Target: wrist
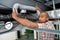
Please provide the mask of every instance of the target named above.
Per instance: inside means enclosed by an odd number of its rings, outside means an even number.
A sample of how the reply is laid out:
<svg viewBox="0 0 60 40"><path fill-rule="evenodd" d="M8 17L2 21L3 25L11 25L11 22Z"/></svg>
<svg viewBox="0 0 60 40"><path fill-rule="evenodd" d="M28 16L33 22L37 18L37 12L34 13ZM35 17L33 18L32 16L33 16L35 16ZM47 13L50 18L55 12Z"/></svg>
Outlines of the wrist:
<svg viewBox="0 0 60 40"><path fill-rule="evenodd" d="M18 16L13 16L13 19L16 19L17 17Z"/></svg>

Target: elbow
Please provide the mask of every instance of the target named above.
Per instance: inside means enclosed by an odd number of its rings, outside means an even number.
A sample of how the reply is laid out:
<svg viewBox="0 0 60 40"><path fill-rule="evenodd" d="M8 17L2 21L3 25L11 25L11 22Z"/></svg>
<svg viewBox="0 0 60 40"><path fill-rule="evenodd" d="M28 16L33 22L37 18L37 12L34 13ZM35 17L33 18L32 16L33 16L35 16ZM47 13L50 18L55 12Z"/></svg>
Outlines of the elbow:
<svg viewBox="0 0 60 40"><path fill-rule="evenodd" d="M39 28L36 26L30 26L30 28Z"/></svg>

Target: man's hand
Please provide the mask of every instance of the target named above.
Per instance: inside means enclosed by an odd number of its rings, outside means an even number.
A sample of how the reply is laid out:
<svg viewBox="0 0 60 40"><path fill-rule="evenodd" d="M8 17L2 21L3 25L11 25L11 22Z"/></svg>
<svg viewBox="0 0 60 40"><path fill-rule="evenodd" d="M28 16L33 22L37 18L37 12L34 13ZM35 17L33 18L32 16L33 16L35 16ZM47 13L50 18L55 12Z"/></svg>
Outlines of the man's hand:
<svg viewBox="0 0 60 40"><path fill-rule="evenodd" d="M12 13L12 17L15 19L16 18L18 14L17 15L15 8L14 11Z"/></svg>
<svg viewBox="0 0 60 40"><path fill-rule="evenodd" d="M35 6L36 11L37 10L39 10L41 9L37 6Z"/></svg>
<svg viewBox="0 0 60 40"><path fill-rule="evenodd" d="M37 6L35 6L35 8L36 10L43 11L41 7Z"/></svg>

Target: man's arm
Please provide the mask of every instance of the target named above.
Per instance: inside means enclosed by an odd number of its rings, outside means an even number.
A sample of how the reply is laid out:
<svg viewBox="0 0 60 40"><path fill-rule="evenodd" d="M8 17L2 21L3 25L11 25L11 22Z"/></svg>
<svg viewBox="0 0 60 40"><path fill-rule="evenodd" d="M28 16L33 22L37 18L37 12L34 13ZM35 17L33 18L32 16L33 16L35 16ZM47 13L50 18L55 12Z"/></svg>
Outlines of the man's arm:
<svg viewBox="0 0 60 40"><path fill-rule="evenodd" d="M27 19L21 18L17 16L16 10L14 10L12 14L12 16L16 21L25 26L33 28L38 28L38 24Z"/></svg>

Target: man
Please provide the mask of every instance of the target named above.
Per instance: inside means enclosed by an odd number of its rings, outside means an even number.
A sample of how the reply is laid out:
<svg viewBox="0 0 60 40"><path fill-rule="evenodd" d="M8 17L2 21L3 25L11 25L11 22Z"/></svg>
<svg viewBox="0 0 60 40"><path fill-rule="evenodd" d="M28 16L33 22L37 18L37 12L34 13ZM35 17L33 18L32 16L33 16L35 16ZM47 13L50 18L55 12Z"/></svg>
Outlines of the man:
<svg viewBox="0 0 60 40"><path fill-rule="evenodd" d="M39 10L40 12L39 19L38 17L39 22L37 23L38 22L33 22L27 19L18 17L18 13L17 15L16 11L15 9L12 13L12 16L16 21L25 26L32 28L41 28L54 30L54 27L51 21L49 21L49 17L48 13L47 13L43 11L42 10L42 9L37 6L35 6L36 10ZM40 40L54 40L54 35L46 33L39 32L39 34ZM48 37L48 35L49 35L49 36Z"/></svg>

